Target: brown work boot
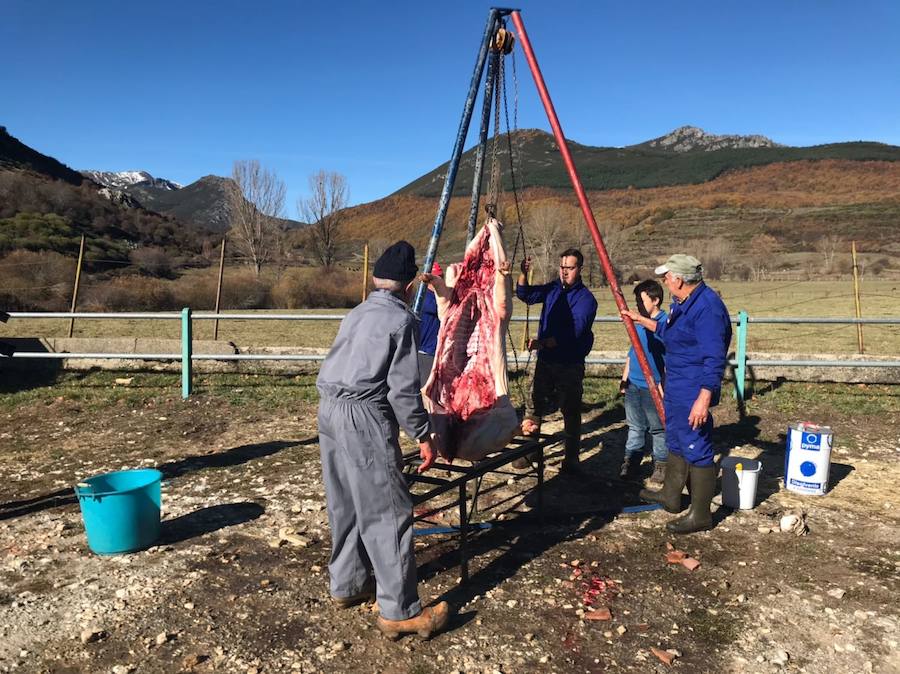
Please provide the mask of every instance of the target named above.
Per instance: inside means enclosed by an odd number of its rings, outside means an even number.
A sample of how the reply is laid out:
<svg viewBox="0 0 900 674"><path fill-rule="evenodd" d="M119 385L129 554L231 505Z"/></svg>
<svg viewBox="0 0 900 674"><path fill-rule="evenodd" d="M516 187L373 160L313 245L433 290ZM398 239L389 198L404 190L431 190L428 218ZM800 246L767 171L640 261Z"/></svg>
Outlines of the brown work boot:
<svg viewBox="0 0 900 674"><path fill-rule="evenodd" d="M531 469L533 466L531 459L531 455L516 458L511 464L511 467L517 469Z"/></svg>
<svg viewBox="0 0 900 674"><path fill-rule="evenodd" d="M379 617L376 623L379 630L389 639L396 640L404 633L416 633L423 638L428 638L445 627L449 617L449 606L445 600L432 607L425 607L418 616L409 619L396 621Z"/></svg>
<svg viewBox="0 0 900 674"><path fill-rule="evenodd" d="M352 607L356 605L374 600L376 591L375 583L374 579L369 578L363 586L359 593L346 597L337 597L332 595L332 602L339 608L344 609Z"/></svg>

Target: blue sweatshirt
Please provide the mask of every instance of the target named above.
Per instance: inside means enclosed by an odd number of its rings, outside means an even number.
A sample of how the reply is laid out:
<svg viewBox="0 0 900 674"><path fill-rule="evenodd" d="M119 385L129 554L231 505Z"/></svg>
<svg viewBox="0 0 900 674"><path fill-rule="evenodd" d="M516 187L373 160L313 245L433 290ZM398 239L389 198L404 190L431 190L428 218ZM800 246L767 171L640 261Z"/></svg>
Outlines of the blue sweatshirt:
<svg viewBox="0 0 900 674"><path fill-rule="evenodd" d="M440 327L440 321L438 317L436 298L433 292L426 290L420 316L419 333L419 351L435 356L438 335Z"/></svg>
<svg viewBox="0 0 900 674"><path fill-rule="evenodd" d="M665 372L664 367L665 347L661 339L654 333L635 323L641 345L646 356L656 383L663 381L661 374ZM628 352L629 364L629 370L628 379L639 388L648 389L648 385L639 364L633 345ZM660 311L654 318L657 324L664 323L668 314L664 311Z"/></svg>
<svg viewBox="0 0 900 674"><path fill-rule="evenodd" d="M565 364L582 363L592 348L593 340L592 325L596 315L597 302L590 290L580 281L570 288L564 289L559 279L543 285L516 285L516 296L528 305L543 303L538 332L538 339L555 338L557 345L553 348L543 348L538 351L538 358L544 361Z"/></svg>
<svg viewBox="0 0 900 674"><path fill-rule="evenodd" d="M681 406L691 406L702 388L709 389L713 393L711 405L718 404L722 380L727 362L727 354L732 335L731 321L726 307L716 292L701 282L683 303L673 302L667 320L657 324L656 336L663 340L666 351L665 361L666 377L664 395L666 403Z"/></svg>

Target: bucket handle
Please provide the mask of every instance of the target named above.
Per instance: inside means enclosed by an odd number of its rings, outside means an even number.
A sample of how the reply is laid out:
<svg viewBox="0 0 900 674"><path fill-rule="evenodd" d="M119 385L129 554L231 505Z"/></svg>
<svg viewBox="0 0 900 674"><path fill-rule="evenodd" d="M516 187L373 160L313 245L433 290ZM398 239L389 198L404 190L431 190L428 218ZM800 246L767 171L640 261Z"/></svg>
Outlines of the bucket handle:
<svg viewBox="0 0 900 674"><path fill-rule="evenodd" d="M91 497L96 498L108 496L120 493L116 491L98 492L94 491L94 487L92 484L85 482L80 482L76 484L76 497ZM79 491L80 489L84 491Z"/></svg>

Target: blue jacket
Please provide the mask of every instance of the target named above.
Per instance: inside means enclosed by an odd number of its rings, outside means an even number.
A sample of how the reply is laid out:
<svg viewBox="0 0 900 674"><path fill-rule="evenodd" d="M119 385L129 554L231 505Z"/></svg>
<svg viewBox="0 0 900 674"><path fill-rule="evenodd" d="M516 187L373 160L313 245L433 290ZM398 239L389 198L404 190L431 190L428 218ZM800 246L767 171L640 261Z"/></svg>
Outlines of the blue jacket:
<svg viewBox="0 0 900 674"><path fill-rule="evenodd" d="M435 355L438 335L440 327L440 321L438 317L436 298L433 292L426 290L420 316L419 333L419 351L426 353L430 355Z"/></svg>
<svg viewBox="0 0 900 674"><path fill-rule="evenodd" d="M701 282L683 303L673 302L667 320L658 324L656 334L663 341L666 351L665 359L666 377L664 396L667 404L690 407L699 394L701 387L712 391L712 406L718 403L722 380L727 362L727 355L732 335L731 321L726 307L716 292Z"/></svg>
<svg viewBox="0 0 900 674"><path fill-rule="evenodd" d="M538 333L538 339L553 337L557 343L556 347L539 349L538 358L547 362L570 364L582 363L592 348L593 340L592 325L596 315L597 302L590 290L580 281L569 289L564 289L560 280L541 285L516 285L516 297L529 305L543 302Z"/></svg>
<svg viewBox="0 0 900 674"><path fill-rule="evenodd" d="M661 339L654 333L635 323L640 342L656 382L661 382L663 379L662 375L665 371L664 367L665 347ZM629 380L639 388L648 389L648 385L638 362L635 350L633 345L628 352L629 364ZM668 314L664 311L660 311L654 319L658 325L666 320Z"/></svg>

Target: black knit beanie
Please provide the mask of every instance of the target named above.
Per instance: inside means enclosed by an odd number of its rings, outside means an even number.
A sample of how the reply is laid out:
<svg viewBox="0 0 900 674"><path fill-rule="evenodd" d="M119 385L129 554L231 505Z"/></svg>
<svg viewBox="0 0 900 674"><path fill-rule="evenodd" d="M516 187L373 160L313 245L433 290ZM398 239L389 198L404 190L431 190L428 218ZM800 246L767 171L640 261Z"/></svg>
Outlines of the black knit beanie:
<svg viewBox="0 0 900 674"><path fill-rule="evenodd" d="M383 279L399 281L405 283L411 281L416 275L418 268L415 262L415 251L412 245L402 240L395 243L385 250L375 263L373 273L374 277Z"/></svg>

